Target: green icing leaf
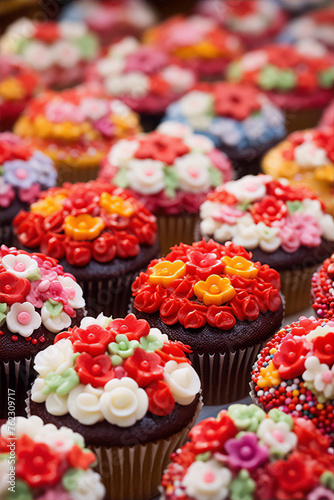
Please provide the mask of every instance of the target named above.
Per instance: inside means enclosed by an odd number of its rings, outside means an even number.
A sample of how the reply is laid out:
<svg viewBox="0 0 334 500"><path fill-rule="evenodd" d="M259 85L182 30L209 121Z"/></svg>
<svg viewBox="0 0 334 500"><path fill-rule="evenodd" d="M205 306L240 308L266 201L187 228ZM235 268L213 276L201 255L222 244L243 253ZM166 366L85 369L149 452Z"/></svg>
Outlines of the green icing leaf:
<svg viewBox="0 0 334 500"><path fill-rule="evenodd" d="M6 317L7 304L3 303L0 303L0 326L2 326L4 324Z"/></svg>
<svg viewBox="0 0 334 500"><path fill-rule="evenodd" d="M237 209L245 212L247 211L251 203L247 201L245 201L237 205Z"/></svg>
<svg viewBox="0 0 334 500"><path fill-rule="evenodd" d="M209 167L209 171L210 181L212 186L217 187L221 185L223 181L223 175L221 171L216 168L212 166Z"/></svg>
<svg viewBox="0 0 334 500"><path fill-rule="evenodd" d="M76 490L81 476L82 476L83 472L83 470L82 469L70 468L64 475L62 479L62 485L66 490L71 492L72 491Z"/></svg>
<svg viewBox="0 0 334 500"><path fill-rule="evenodd" d="M158 338L153 334L148 334L147 336L143 337L141 337L140 342L140 344L143 349L148 352L154 352L157 350L162 348L164 344L163 340Z"/></svg>
<svg viewBox="0 0 334 500"><path fill-rule="evenodd" d="M27 278L29 281L40 280L41 278L40 270L41 269L37 268L35 270L31 272Z"/></svg>
<svg viewBox="0 0 334 500"><path fill-rule="evenodd" d="M113 182L116 186L124 188L128 187L129 184L128 180L128 176L126 168L121 168L117 173L113 179Z"/></svg>
<svg viewBox="0 0 334 500"><path fill-rule="evenodd" d="M289 90L295 87L297 82L297 77L295 73L292 69L288 69L286 70L281 70L279 73L279 77L277 83L277 88L283 91Z"/></svg>
<svg viewBox="0 0 334 500"><path fill-rule="evenodd" d="M51 316L52 317L57 317L61 312L63 308L63 304L62 303L48 300L48 301L45 302L45 305L47 310Z"/></svg>
<svg viewBox="0 0 334 500"><path fill-rule="evenodd" d="M231 482L230 487L230 492L231 490L230 496L231 500L253 500L254 496L253 497L254 490L255 492L256 485L255 481L251 478L249 473L246 469L242 469L239 473L237 477Z"/></svg>
<svg viewBox="0 0 334 500"><path fill-rule="evenodd" d="M211 454L210 452L206 452L201 454L196 455L195 461L200 461L205 462L209 460L211 456Z"/></svg>
<svg viewBox="0 0 334 500"><path fill-rule="evenodd" d="M23 38L20 39L16 41L15 51L16 53L21 55L32 42L27 39L23 37Z"/></svg>
<svg viewBox="0 0 334 500"><path fill-rule="evenodd" d="M74 41L79 49L81 54L83 58L89 60L93 59L96 55L98 50L98 42L95 36L94 36L90 34L86 34L81 37L74 39Z"/></svg>
<svg viewBox="0 0 334 500"><path fill-rule="evenodd" d="M111 357L111 361L113 366L121 366L123 362L123 360L120 356L116 355L112 355Z"/></svg>
<svg viewBox="0 0 334 500"><path fill-rule="evenodd" d="M320 477L320 482L322 485L323 486L328 489L334 491L334 474L331 472L329 471L325 471Z"/></svg>
<svg viewBox="0 0 334 500"><path fill-rule="evenodd" d="M280 422L284 422L288 425L290 430L292 430L293 426L293 421L291 417L283 412L275 408L271 410L270 410L268 414L269 416L275 423Z"/></svg>
<svg viewBox="0 0 334 500"><path fill-rule="evenodd" d="M178 179L176 171L174 167L165 167L164 170L164 182L166 187L165 188L165 194L170 198L175 198L176 194L175 190L178 186Z"/></svg>
<svg viewBox="0 0 334 500"><path fill-rule="evenodd" d="M279 69L275 66L271 65L267 65L260 71L258 82L259 86L267 90L271 90L277 87L278 82L279 78Z"/></svg>
<svg viewBox="0 0 334 500"><path fill-rule="evenodd" d="M4 174L4 169L3 165L0 165L0 176L3 176Z"/></svg>
<svg viewBox="0 0 334 500"><path fill-rule="evenodd" d="M240 62L232 62L234 63L230 64L227 70L227 79L234 82L238 82L241 81L243 74L242 70L242 66Z"/></svg>
<svg viewBox="0 0 334 500"><path fill-rule="evenodd" d="M296 213L297 212L302 212L303 210L303 206L301 202L299 201L287 201L286 204L288 208L289 213L292 214Z"/></svg>
<svg viewBox="0 0 334 500"><path fill-rule="evenodd" d="M108 349L110 353L118 356L123 359L125 359L133 355L135 349L139 346L139 342L135 340L129 341L125 334L118 334L116 337L116 342L113 342L108 345Z"/></svg>
<svg viewBox="0 0 334 500"><path fill-rule="evenodd" d="M320 86L324 88L330 88L333 86L334 82L334 68L331 68L320 72L318 78Z"/></svg>
<svg viewBox="0 0 334 500"><path fill-rule="evenodd" d="M45 378L46 384L42 392L47 395L51 393L55 393L60 396L64 396L80 383L80 380L78 375L74 368L69 368L61 375L57 374L54 372L49 373Z"/></svg>
<svg viewBox="0 0 334 500"><path fill-rule="evenodd" d="M8 497L7 495L8 500L31 500L33 499L32 492L28 485L23 481L16 479L15 484L15 492L11 491L10 490L8 495Z"/></svg>
<svg viewBox="0 0 334 500"><path fill-rule="evenodd" d="M239 404L233 404L228 409L228 413L233 420L239 431L256 432L260 423L265 417L265 413L262 409L257 406L253 404L247 406Z"/></svg>

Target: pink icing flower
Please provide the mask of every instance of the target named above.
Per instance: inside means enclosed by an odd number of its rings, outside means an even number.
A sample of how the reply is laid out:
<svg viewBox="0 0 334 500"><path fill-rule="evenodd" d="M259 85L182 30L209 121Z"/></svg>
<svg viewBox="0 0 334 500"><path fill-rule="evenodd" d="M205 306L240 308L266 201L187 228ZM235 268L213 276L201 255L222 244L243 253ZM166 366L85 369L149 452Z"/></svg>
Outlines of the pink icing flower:
<svg viewBox="0 0 334 500"><path fill-rule="evenodd" d="M68 121L76 123L84 122L84 116L82 112L79 107L70 102L64 102L56 98L48 103L45 108L45 115L48 120L55 123L62 123Z"/></svg>
<svg viewBox="0 0 334 500"><path fill-rule="evenodd" d="M232 225L236 223L238 218L239 218L245 215L246 214L242 211L237 209L232 206L224 205L223 204L220 208L213 212L212 217L214 220Z"/></svg>
<svg viewBox="0 0 334 500"><path fill-rule="evenodd" d="M115 130L115 126L110 120L108 117L103 117L93 123L94 128L100 132L106 137L110 138L114 136Z"/></svg>
<svg viewBox="0 0 334 500"><path fill-rule="evenodd" d="M279 221L280 232L279 234L282 241L281 245L284 251L291 253L296 251L300 246L313 247L319 246L321 243L321 239L322 229L319 223L312 215L306 214L295 214L285 219ZM274 223L273 225L278 225Z"/></svg>
<svg viewBox="0 0 334 500"><path fill-rule="evenodd" d="M7 208L15 198L15 192L10 184L0 180L0 206L4 208Z"/></svg>
<svg viewBox="0 0 334 500"><path fill-rule="evenodd" d="M33 183L29 188L23 188L19 189L19 192L18 192L20 200L26 203L30 204L37 200L39 194L41 190L41 185L37 183Z"/></svg>
<svg viewBox="0 0 334 500"><path fill-rule="evenodd" d="M155 73L167 65L168 61L168 57L165 53L150 47L144 47L139 50L129 55L126 60L125 71L128 72L133 72L137 71L149 74Z"/></svg>
<svg viewBox="0 0 334 500"><path fill-rule="evenodd" d="M226 155L220 151L216 148L214 148L207 154L214 165L216 167L224 174L224 182L228 182L228 181L232 180L232 172L230 162Z"/></svg>

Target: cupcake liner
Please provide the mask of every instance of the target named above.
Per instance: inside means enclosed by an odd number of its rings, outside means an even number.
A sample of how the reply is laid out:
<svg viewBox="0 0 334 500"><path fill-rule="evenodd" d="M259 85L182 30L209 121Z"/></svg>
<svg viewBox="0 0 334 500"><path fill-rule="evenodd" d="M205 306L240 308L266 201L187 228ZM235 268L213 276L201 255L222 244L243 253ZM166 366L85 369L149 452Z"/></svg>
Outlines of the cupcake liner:
<svg viewBox="0 0 334 500"><path fill-rule="evenodd" d="M34 373L32 365L32 357L17 361L2 361L0 364L0 419L8 419L8 403L10 400L10 411L15 410L15 416L25 416L25 399L27 395L34 376ZM15 402L15 406L11 403ZM11 391L9 395L9 390Z"/></svg>
<svg viewBox="0 0 334 500"><path fill-rule="evenodd" d="M2 222L0 224L0 240L1 244L3 244L9 247L12 245L13 234L12 229L12 225L10 224L6 224Z"/></svg>
<svg viewBox="0 0 334 500"><path fill-rule="evenodd" d="M87 182L91 180L95 180L97 177L99 169L99 165L83 167L82 168L63 163L64 162L55 161L55 165L57 169L58 173L58 186L62 186L64 182L76 183L77 182Z"/></svg>
<svg viewBox="0 0 334 500"><path fill-rule="evenodd" d="M288 270L280 271L281 283L281 291L285 298L286 306L285 311L285 315L290 315L306 308L310 305L310 299L311 281L313 274L318 269L318 264L311 267L306 267L302 269Z"/></svg>
<svg viewBox="0 0 334 500"><path fill-rule="evenodd" d="M180 214L178 215L158 215L157 218L159 239L161 248L161 253L163 256L169 253L170 248L176 244L179 244L181 241L186 244L193 244L194 230L195 226L199 218L199 214Z"/></svg>
<svg viewBox="0 0 334 500"><path fill-rule="evenodd" d="M288 134L298 130L304 130L309 128L313 128L317 125L321 118L323 112L323 108L305 109L300 109L295 111L291 110L285 110L286 124Z"/></svg>

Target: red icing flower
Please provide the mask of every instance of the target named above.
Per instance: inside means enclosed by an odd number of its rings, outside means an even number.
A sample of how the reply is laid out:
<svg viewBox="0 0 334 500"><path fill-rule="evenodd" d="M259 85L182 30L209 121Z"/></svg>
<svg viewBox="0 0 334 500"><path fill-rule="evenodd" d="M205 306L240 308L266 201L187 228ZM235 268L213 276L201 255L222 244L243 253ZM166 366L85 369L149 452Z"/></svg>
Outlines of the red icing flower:
<svg viewBox="0 0 334 500"><path fill-rule="evenodd" d="M101 235L95 240L93 241L92 246L92 254L94 259L99 262L109 262L113 260L116 254L117 248L117 239L112 233L106 232Z"/></svg>
<svg viewBox="0 0 334 500"><path fill-rule="evenodd" d="M322 459L322 461L325 460L324 464L326 468L327 463L330 468L333 465L331 459L327 452L329 447L329 440L328 436L324 435L317 429L315 427L311 420L306 420L302 418L297 418L294 423L295 423L293 430L297 436L298 440L298 448L299 450L308 454L319 461ZM328 463L329 458L329 464Z"/></svg>
<svg viewBox="0 0 334 500"><path fill-rule="evenodd" d="M312 340L313 346L313 354L318 357L319 361L328 365L334 364L334 332L329 332L324 336L318 336Z"/></svg>
<svg viewBox="0 0 334 500"><path fill-rule="evenodd" d="M136 256L140 250L139 241L137 237L124 231L117 232L117 256L121 258L125 258L132 257Z"/></svg>
<svg viewBox="0 0 334 500"><path fill-rule="evenodd" d="M222 273L224 269L224 265L220 259L217 259L217 255L213 253L204 254L198 251L190 251L189 254L189 260L186 264L187 273L196 274L202 280L206 280L210 275L214 274L218 274Z"/></svg>
<svg viewBox="0 0 334 500"><path fill-rule="evenodd" d="M30 248L35 248L40 244L42 237L44 233L43 224L43 217L38 214L21 211L13 220L13 224L16 229L17 234L20 242L23 246Z"/></svg>
<svg viewBox="0 0 334 500"><path fill-rule="evenodd" d="M218 190L221 188L218 188L218 189L208 194L207 199L211 201L215 201L228 205L233 205L237 203L238 201L236 197L228 192L223 190Z"/></svg>
<svg viewBox="0 0 334 500"><path fill-rule="evenodd" d="M210 326L217 327L223 330L227 331L232 329L236 323L236 320L232 313L233 312L232 308L228 307L219 307L215 305L211 305L208 310L206 316L208 322Z"/></svg>
<svg viewBox="0 0 334 500"><path fill-rule="evenodd" d="M183 140L177 137L172 137L161 134L157 132L151 132L150 134L141 140L138 148L135 154L135 157L141 159L149 159L159 160L165 163L172 165L177 157L187 154L190 150L189 147L184 144Z"/></svg>
<svg viewBox="0 0 334 500"><path fill-rule="evenodd" d="M251 208L251 212L253 216L255 223L264 222L267 226L271 226L273 222L278 221L285 217L288 213L287 207L283 201L279 200L272 196L266 196L260 202L256 202Z"/></svg>
<svg viewBox="0 0 334 500"><path fill-rule="evenodd" d="M37 23L35 26L34 35L33 33L34 38L42 41L47 43L51 43L59 39L60 37L60 32L58 24L54 22L45 22L41 23Z"/></svg>
<svg viewBox="0 0 334 500"><path fill-rule="evenodd" d="M285 185L281 184L278 180L273 180L266 185L267 194L285 202L288 201L301 201L306 198L315 199L316 197L315 193L306 187L302 186L295 186ZM293 157L289 158L292 162ZM293 149L292 154L293 156Z"/></svg>
<svg viewBox="0 0 334 500"><path fill-rule="evenodd" d="M159 416L165 416L169 414L173 411L175 405L175 401L171 391L167 384L160 380L148 384L145 390L148 396L149 402L148 410L153 414Z"/></svg>
<svg viewBox="0 0 334 500"><path fill-rule="evenodd" d="M303 338L293 338L291 334L288 338L286 337L275 354L273 360L274 365L278 368L279 375L284 379L292 379L301 375L305 368L305 360L309 350Z"/></svg>
<svg viewBox="0 0 334 500"><path fill-rule="evenodd" d="M206 316L207 306L199 304L186 300L184 305L181 308L178 313L178 319L181 324L186 328L192 328L196 329L204 326L206 322Z"/></svg>
<svg viewBox="0 0 334 500"><path fill-rule="evenodd" d="M307 492L309 492L316 483L314 479L312 468L312 462L308 459L307 455L295 451L285 460L279 460L270 464L268 468L277 485L277 489L275 493L276 498L280 500L288 500L304 498ZM300 495L304 493L302 497Z"/></svg>
<svg viewBox="0 0 334 500"><path fill-rule="evenodd" d="M74 352L88 353L92 356L97 356L105 353L107 349L108 344L114 340L115 336L111 331L105 329L98 325L89 325L86 329L78 328L73 328L70 338L74 348Z"/></svg>
<svg viewBox="0 0 334 500"><path fill-rule="evenodd" d="M18 278L14 275L8 272L4 272L0 274L0 302L5 303L11 305L18 302L23 303L30 290L31 286L29 280L22 278Z"/></svg>
<svg viewBox="0 0 334 500"><path fill-rule="evenodd" d="M228 83L221 83L215 85L213 88L213 93L215 101L215 107L217 114L221 116L234 118L241 121L247 118L251 113L260 109L260 105L258 101L258 93L255 88L248 86L240 86Z"/></svg>
<svg viewBox="0 0 334 500"><path fill-rule="evenodd" d="M87 241L83 241L79 242L79 241L68 240L66 246L66 259L69 264L75 266L83 266L87 265L90 261L92 257L92 247L91 242Z"/></svg>
<svg viewBox="0 0 334 500"><path fill-rule="evenodd" d="M234 437L238 431L233 421L228 414L226 410L222 410L219 415L219 420L212 418L208 418L202 421L193 428L189 433L189 437L197 453L204 453L208 451L213 452L222 452L226 441Z"/></svg>
<svg viewBox="0 0 334 500"><path fill-rule="evenodd" d="M45 234L42 239L40 246L42 252L51 256L59 260L63 258L65 254L66 243L67 239L65 235L53 233Z"/></svg>
<svg viewBox="0 0 334 500"><path fill-rule="evenodd" d="M146 336L150 333L150 325L146 320L142 319L138 320L134 314L128 314L125 318L115 319L109 323L108 328L115 336L119 334L125 334L129 341L135 340L139 341L141 337Z"/></svg>
<svg viewBox="0 0 334 500"><path fill-rule="evenodd" d="M43 223L43 227L46 231L50 231L55 233L59 233L63 230L64 220L64 214L63 210L58 210L60 211L54 212L45 218Z"/></svg>
<svg viewBox="0 0 334 500"><path fill-rule="evenodd" d="M151 287L147 290L140 291L135 298L134 303L134 307L139 310L144 312L151 313L155 312L158 310L163 298L165 294L165 290L160 290L163 288L160 284L160 288L156 287Z"/></svg>
<svg viewBox="0 0 334 500"><path fill-rule="evenodd" d="M159 355L155 353L149 353L144 350L140 348L137 348L134 353L134 355L126 359L124 363L124 368L128 375L135 380L140 387L146 387L152 382L163 379L163 368L160 363L161 363L161 359Z"/></svg>
<svg viewBox="0 0 334 500"><path fill-rule="evenodd" d="M67 459L69 463L72 467L81 469L86 470L96 461L96 457L94 453L89 451L85 451L79 446L76 443L67 454Z"/></svg>
<svg viewBox="0 0 334 500"><path fill-rule="evenodd" d="M182 301L180 299L168 298L162 302L162 303L160 307L160 316L163 322L167 325L171 325L177 323L178 319L178 313L181 306Z"/></svg>
<svg viewBox="0 0 334 500"><path fill-rule="evenodd" d="M281 288L281 281L279 273L275 270L271 268L267 265L266 264L262 266L261 266L258 272L258 277L262 279L267 283L270 283L273 287L275 289L279 291Z"/></svg>
<svg viewBox="0 0 334 500"><path fill-rule="evenodd" d="M115 376L114 370L111 361L111 359L108 355L104 354L94 357L87 353L82 353L76 360L75 368L80 378L81 383L86 384L84 385L90 384L96 388L105 386L105 384Z"/></svg>
<svg viewBox="0 0 334 500"><path fill-rule="evenodd" d="M267 47L268 61L271 64L283 69L284 68L292 68L300 64L303 58L301 54L291 45L272 45Z"/></svg>
<svg viewBox="0 0 334 500"><path fill-rule="evenodd" d="M86 186L79 184L73 187L70 192L68 199L65 199L63 203L64 210L68 216L68 214L75 216L87 213L93 215L98 215L100 195L92 189L93 190L87 190Z"/></svg>
<svg viewBox="0 0 334 500"><path fill-rule="evenodd" d="M167 362L172 360L178 363L183 363L185 362L190 363L190 360L186 357L185 352L190 353L191 351L190 347L181 343L182 342L175 342L169 341L164 343L162 349L157 350L156 353L160 356L161 360L161 364L165 365Z"/></svg>

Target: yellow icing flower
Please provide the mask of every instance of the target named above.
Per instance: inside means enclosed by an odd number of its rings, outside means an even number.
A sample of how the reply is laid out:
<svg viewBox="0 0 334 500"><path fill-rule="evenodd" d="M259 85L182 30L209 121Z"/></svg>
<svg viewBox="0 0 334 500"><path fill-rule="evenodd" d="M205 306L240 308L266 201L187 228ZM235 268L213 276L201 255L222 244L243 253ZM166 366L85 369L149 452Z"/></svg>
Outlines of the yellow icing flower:
<svg viewBox="0 0 334 500"><path fill-rule="evenodd" d="M32 204L30 210L34 213L39 214L46 217L55 212L59 211L62 207L62 200L67 197L65 193L59 193L54 196L47 196L44 198L39 200Z"/></svg>
<svg viewBox="0 0 334 500"><path fill-rule="evenodd" d="M214 304L218 306L232 299L236 293L234 288L228 278L223 278L218 275L211 275L204 281L200 281L194 285L194 292L198 299L203 301L205 305L209 305Z"/></svg>
<svg viewBox="0 0 334 500"><path fill-rule="evenodd" d="M233 258L225 256L220 260L226 265L224 272L229 275L238 275L244 278L255 278L258 273L258 268L254 264L254 263L248 260L241 256L234 256Z"/></svg>
<svg viewBox="0 0 334 500"><path fill-rule="evenodd" d="M149 277L149 281L154 284L160 284L165 287L168 287L172 282L178 278L183 277L186 273L186 265L183 261L177 260L173 262L163 260L151 268L151 273Z"/></svg>
<svg viewBox="0 0 334 500"><path fill-rule="evenodd" d="M332 165L328 165L318 168L314 171L314 178L320 181L326 181L324 182L334 183L334 166Z"/></svg>
<svg viewBox="0 0 334 500"><path fill-rule="evenodd" d="M257 385L261 388L277 386L281 383L281 378L272 360L270 360L268 364L268 366L261 368L259 377L257 381Z"/></svg>
<svg viewBox="0 0 334 500"><path fill-rule="evenodd" d="M33 135L37 134L36 135L41 138L45 139L52 136L52 132L53 124L49 121L42 115L37 115L33 123L34 131L35 132L31 134Z"/></svg>
<svg viewBox="0 0 334 500"><path fill-rule="evenodd" d="M23 99L25 96L25 92L24 88L20 82L20 81L13 77L9 77L11 78L8 78L2 82L0 82L0 95L3 99L12 100L16 100Z"/></svg>
<svg viewBox="0 0 334 500"><path fill-rule="evenodd" d="M282 161L281 166L280 164L278 173L280 177L287 178L291 178L295 176L299 172L299 168L296 162L292 161Z"/></svg>
<svg viewBox="0 0 334 500"><path fill-rule="evenodd" d="M98 237L101 233L105 227L105 223L101 217L94 217L88 214L82 214L77 216L67 216L65 220L65 227L64 225L65 234L71 237L76 241L87 240L92 240Z"/></svg>
<svg viewBox="0 0 334 500"><path fill-rule="evenodd" d="M103 192L100 197L100 206L106 210L107 213L119 215L123 217L131 217L135 210L133 206L130 201L126 200L121 197L112 195L106 192Z"/></svg>
<svg viewBox="0 0 334 500"><path fill-rule="evenodd" d="M131 112L125 116L114 114L111 115L111 121L115 126L115 136L119 138L126 137L129 135L129 130L133 128L133 133L138 133L141 131L136 114Z"/></svg>

